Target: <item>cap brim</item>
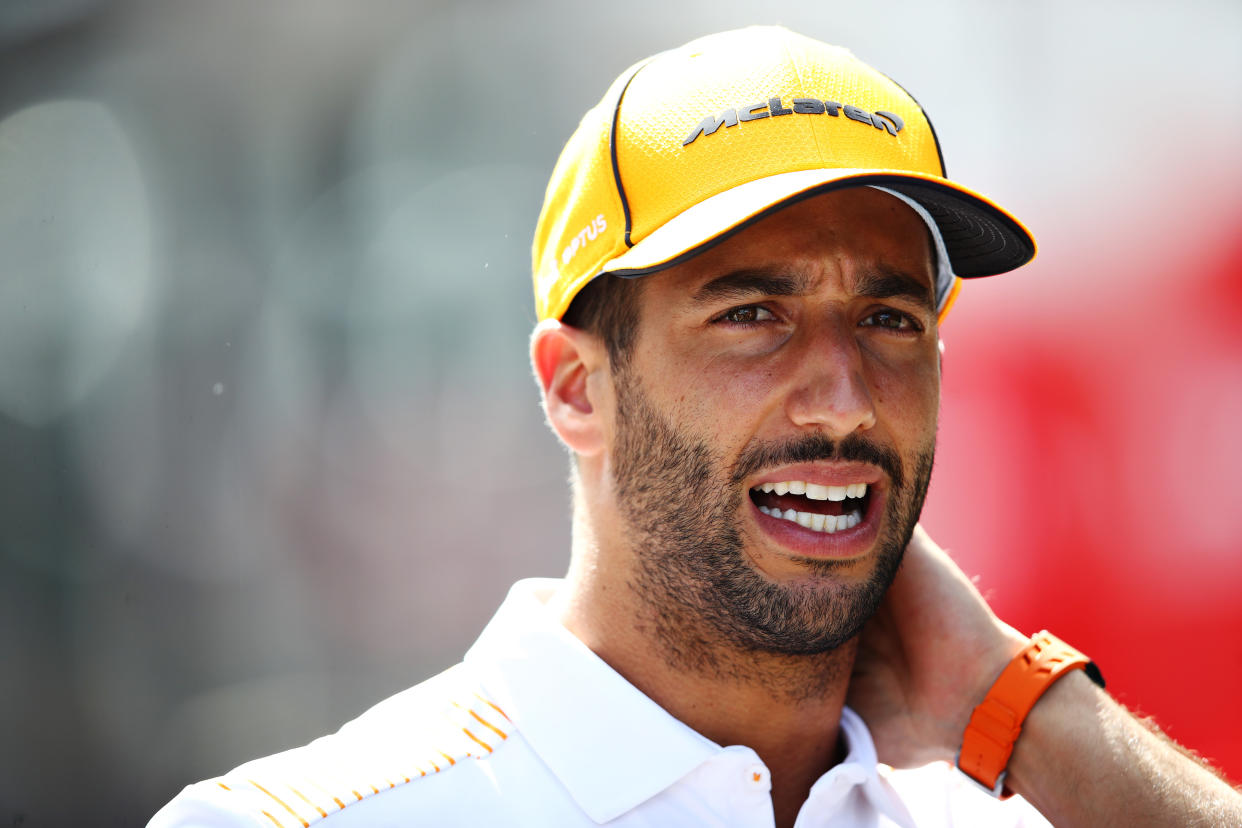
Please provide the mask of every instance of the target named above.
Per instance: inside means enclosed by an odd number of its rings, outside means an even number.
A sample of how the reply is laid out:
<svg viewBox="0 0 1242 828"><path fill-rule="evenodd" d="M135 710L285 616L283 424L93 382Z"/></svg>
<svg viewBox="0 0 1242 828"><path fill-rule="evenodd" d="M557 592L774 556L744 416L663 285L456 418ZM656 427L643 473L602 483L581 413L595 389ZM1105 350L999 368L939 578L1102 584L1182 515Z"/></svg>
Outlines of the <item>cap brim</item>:
<svg viewBox="0 0 1242 828"><path fill-rule="evenodd" d="M1029 262L1038 251L1032 235L1017 218L982 195L938 177L906 171L839 169L814 169L782 173L743 184L704 200L668 221L618 257L608 262L599 272L625 277L641 276L676 265L790 203L831 190L876 184L902 193L924 206L939 228L955 275L966 279L1008 272Z"/></svg>

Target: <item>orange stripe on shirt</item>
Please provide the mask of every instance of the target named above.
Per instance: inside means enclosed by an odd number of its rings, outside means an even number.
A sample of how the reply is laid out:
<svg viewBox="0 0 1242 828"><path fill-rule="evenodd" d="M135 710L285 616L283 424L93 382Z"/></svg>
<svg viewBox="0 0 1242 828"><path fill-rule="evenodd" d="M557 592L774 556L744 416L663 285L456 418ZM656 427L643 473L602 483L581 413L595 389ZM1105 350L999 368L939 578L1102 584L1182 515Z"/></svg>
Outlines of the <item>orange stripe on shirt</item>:
<svg viewBox="0 0 1242 828"><path fill-rule="evenodd" d="M290 786L288 786L291 791L309 805L317 810L323 818L328 816L327 812L308 798L297 789Z"/></svg>
<svg viewBox="0 0 1242 828"><path fill-rule="evenodd" d="M476 697L495 710L507 720L512 721L504 711L495 704L487 699L476 693Z"/></svg>
<svg viewBox="0 0 1242 828"><path fill-rule="evenodd" d="M469 711L471 716L486 727L495 733L503 740L508 738L506 733L502 731L473 711Z"/></svg>
<svg viewBox="0 0 1242 828"><path fill-rule="evenodd" d="M442 751L438 751L441 755L449 761L450 765L456 765L456 760L448 754Z"/></svg>
<svg viewBox="0 0 1242 828"><path fill-rule="evenodd" d="M282 824L271 814L265 810L260 812L274 823L279 828L284 828Z"/></svg>
<svg viewBox="0 0 1242 828"><path fill-rule="evenodd" d="M466 728L462 728L462 730L468 737L481 746L489 753L493 753L493 748L489 745L478 738Z"/></svg>
<svg viewBox="0 0 1242 828"><path fill-rule="evenodd" d="M321 791L333 800L342 811L345 807L345 804L337 797L313 779L304 776L304 780Z"/></svg>
<svg viewBox="0 0 1242 828"><path fill-rule="evenodd" d="M309 823L301 817L287 804L255 781L251 779L250 784L271 798L302 823L303 828L309 828Z"/></svg>

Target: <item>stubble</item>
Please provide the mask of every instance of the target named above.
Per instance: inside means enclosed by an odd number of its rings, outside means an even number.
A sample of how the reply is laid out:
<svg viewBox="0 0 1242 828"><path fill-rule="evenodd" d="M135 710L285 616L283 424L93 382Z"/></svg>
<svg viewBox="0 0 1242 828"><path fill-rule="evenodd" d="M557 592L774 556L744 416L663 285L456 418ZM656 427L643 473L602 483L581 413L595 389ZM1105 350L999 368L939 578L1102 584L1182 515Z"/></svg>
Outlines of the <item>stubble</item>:
<svg viewBox="0 0 1242 828"><path fill-rule="evenodd" d="M906 466L894 450L856 434L838 442L813 433L781 442L750 442L730 464L706 443L672 424L653 407L636 377L624 368L615 374L618 406L614 477L621 511L628 525L635 567L629 582L648 614L635 623L652 625L652 637L670 666L722 678L748 679L758 668L795 698L813 693L841 669L839 660L818 658L853 640L879 605L898 568L922 508L933 464L934 443L919 449ZM756 570L747 557L739 527L747 493L740 483L763 468L824 460L860 461L878 466L888 474L891 484L873 571L859 583L844 581L836 575L847 564L832 560L802 558L807 575L794 584L775 583Z"/></svg>

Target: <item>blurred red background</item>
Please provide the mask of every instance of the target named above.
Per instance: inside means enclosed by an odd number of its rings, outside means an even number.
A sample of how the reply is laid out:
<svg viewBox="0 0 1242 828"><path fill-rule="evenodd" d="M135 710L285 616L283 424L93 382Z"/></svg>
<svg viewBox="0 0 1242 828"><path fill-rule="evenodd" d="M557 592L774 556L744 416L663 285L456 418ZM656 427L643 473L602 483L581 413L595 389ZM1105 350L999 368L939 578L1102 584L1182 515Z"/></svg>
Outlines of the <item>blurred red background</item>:
<svg viewBox="0 0 1242 828"><path fill-rule="evenodd" d="M940 451L924 523L978 581L1000 615L1027 634L1046 627L1090 654L1102 669L1114 696L1138 712L1152 716L1170 734L1242 781L1242 554L1242 240L1237 202L1203 199L1162 227L1131 228L1133 239L1110 248L1100 263L1075 250L1055 252L1009 279L968 283L943 329L946 351ZM1085 238L1053 224L1051 234ZM1148 255L1152 233L1163 255Z"/></svg>

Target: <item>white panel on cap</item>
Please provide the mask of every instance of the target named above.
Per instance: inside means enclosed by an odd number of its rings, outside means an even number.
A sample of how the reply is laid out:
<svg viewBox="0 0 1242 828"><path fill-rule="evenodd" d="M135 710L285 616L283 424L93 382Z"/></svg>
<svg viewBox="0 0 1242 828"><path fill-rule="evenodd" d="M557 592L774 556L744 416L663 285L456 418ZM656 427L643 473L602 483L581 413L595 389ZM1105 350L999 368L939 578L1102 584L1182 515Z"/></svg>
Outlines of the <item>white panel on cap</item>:
<svg viewBox="0 0 1242 828"><path fill-rule="evenodd" d="M930 230L936 253L936 275L935 292L938 311L942 309L949 296L955 278L943 239L937 225L925 208L907 195L882 186L868 185L875 189L894 196L909 206L919 215Z"/></svg>

